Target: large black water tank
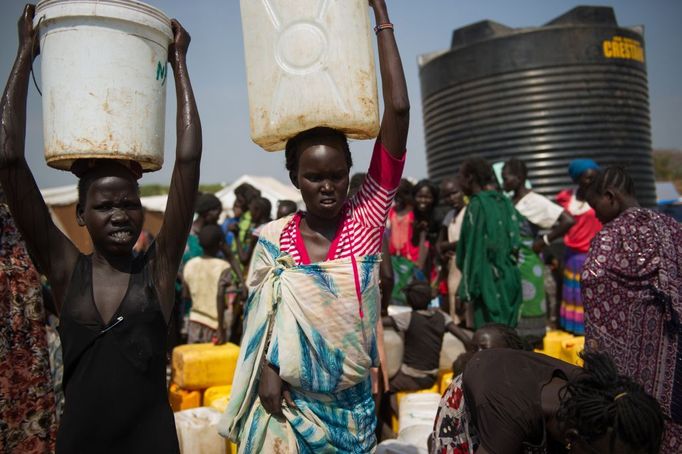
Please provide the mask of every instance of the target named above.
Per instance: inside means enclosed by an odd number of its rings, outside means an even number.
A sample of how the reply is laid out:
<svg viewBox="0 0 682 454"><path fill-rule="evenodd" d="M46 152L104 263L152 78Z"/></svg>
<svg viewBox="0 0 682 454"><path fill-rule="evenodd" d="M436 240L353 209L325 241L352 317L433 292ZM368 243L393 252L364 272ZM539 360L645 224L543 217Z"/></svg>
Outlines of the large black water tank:
<svg viewBox="0 0 682 454"><path fill-rule="evenodd" d="M456 173L462 160L477 154L492 162L516 157L526 162L531 180L536 190L550 197L572 184L567 173L568 163L576 157L591 157L602 165L624 164L634 178L640 203L652 207L656 200L651 148L648 87L642 34L636 29L618 27L612 7L578 7L539 28L513 29L491 21L483 21L454 31L451 49L445 52L421 56L420 73L429 175L436 180Z"/></svg>

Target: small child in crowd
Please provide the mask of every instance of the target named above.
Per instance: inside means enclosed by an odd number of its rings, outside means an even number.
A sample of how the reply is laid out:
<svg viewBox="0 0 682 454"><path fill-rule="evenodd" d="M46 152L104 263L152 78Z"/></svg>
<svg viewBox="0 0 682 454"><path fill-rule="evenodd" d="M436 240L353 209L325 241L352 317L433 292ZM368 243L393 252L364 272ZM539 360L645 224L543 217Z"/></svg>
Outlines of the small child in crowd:
<svg viewBox="0 0 682 454"><path fill-rule="evenodd" d="M270 201L266 198L260 196L253 199L249 205L249 213L251 213L251 222L248 231L248 235L242 240L239 235L235 236L240 261L244 267L248 268L254 250L260 235L260 231L264 225L271 221L271 214L272 206Z"/></svg>
<svg viewBox="0 0 682 454"><path fill-rule="evenodd" d="M212 224L203 227L199 233L199 241L203 251L203 255L192 259L186 263L184 270L185 292L192 300L188 330L188 343L204 343L208 342L223 343L225 339L225 327L224 323L225 305L225 292L231 281L232 268L226 260L218 257L219 252L223 246L224 240L222 229L218 225Z"/></svg>
<svg viewBox="0 0 682 454"><path fill-rule="evenodd" d="M296 213L298 209L297 205L294 201L290 200L279 200L278 203L276 217L278 219L285 217L292 214Z"/></svg>
<svg viewBox="0 0 682 454"><path fill-rule="evenodd" d="M454 323L449 315L438 309L429 309L428 305L432 298L432 290L427 282L416 281L409 284L405 290L406 298L413 311L396 314L383 318L383 326L393 326L399 331L404 333L405 346L402 365L399 371L389 382L389 388L391 392L405 391L430 388L435 384L438 374L441 349L445 332L448 331L467 345L470 341L470 335Z"/></svg>

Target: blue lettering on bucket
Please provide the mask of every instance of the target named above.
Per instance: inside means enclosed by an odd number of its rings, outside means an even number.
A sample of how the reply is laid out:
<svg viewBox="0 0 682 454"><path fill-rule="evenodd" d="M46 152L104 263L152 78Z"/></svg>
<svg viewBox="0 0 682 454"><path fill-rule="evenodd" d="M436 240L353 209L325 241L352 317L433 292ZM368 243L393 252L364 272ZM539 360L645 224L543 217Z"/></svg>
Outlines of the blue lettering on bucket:
<svg viewBox="0 0 682 454"><path fill-rule="evenodd" d="M157 62L156 81L161 80L162 82L162 87L165 83L167 74L167 68L165 64L163 66L161 62Z"/></svg>

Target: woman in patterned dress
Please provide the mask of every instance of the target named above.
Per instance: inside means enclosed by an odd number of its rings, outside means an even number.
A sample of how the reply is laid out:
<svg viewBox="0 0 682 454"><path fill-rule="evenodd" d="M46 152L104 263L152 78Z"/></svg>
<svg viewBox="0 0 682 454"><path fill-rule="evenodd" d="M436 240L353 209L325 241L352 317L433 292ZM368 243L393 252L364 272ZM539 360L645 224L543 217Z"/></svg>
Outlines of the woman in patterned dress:
<svg viewBox="0 0 682 454"><path fill-rule="evenodd" d="M4 201L4 195L0 186L0 361L3 365L0 369L0 452L15 452L40 454L53 451L57 427L55 397L50 371L43 302L39 275L33 264L23 241Z"/></svg>
<svg viewBox="0 0 682 454"><path fill-rule="evenodd" d="M609 353L614 359L620 373L631 377L640 384L660 402L666 418L666 432L662 449L664 453L682 453L682 327L680 323L682 315L682 226L667 215L639 207L635 197L633 181L622 168L614 167L601 172L587 191L587 199L604 227L593 241L582 274L582 288L586 319L586 345L593 349Z"/></svg>

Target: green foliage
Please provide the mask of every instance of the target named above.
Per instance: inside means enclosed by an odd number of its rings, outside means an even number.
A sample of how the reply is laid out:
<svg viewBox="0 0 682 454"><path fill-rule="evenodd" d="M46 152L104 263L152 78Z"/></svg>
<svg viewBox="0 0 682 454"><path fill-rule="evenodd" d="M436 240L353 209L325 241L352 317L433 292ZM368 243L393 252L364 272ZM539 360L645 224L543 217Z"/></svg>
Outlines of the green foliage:
<svg viewBox="0 0 682 454"><path fill-rule="evenodd" d="M143 197L153 196L160 195L164 195L168 193L169 187L165 185L157 184L148 184L140 186L140 196Z"/></svg>
<svg viewBox="0 0 682 454"><path fill-rule="evenodd" d="M210 184L200 184L199 187L199 191L205 193L215 193L224 188L222 187L225 187L221 184L216 183L212 183Z"/></svg>
<svg viewBox="0 0 682 454"><path fill-rule="evenodd" d="M670 181L674 182L679 192L682 192L682 150L653 150L653 157L655 177L657 181Z"/></svg>

